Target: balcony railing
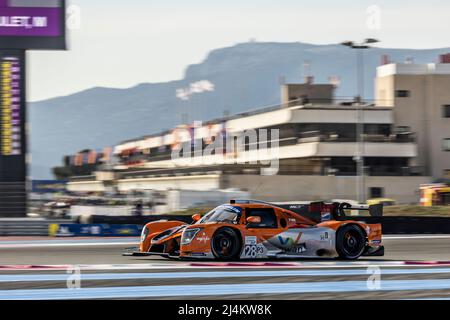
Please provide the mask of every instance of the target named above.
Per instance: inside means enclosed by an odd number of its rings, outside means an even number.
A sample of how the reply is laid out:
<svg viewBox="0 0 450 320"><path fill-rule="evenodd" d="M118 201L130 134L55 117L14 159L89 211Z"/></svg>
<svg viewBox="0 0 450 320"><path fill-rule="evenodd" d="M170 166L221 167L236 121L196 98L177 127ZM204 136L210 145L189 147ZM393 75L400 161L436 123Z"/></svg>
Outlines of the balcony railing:
<svg viewBox="0 0 450 320"><path fill-rule="evenodd" d="M303 143L316 142L357 142L356 137L347 137L332 133L324 134L318 131L311 131L309 132L302 132L296 136L279 139L277 142L279 147L290 146ZM392 134L388 136L380 134L365 134L363 138L365 143L413 143L417 140L413 134ZM164 154L150 155L139 154L130 156L130 157L119 162L118 164L132 166L136 166L142 163L172 160L171 153L164 152ZM252 150L259 145L263 145L269 148L271 147L273 141L266 141L268 142L246 143L245 146L245 150ZM194 151L192 151L190 156L195 157Z"/></svg>
<svg viewBox="0 0 450 320"><path fill-rule="evenodd" d="M312 131L300 133L298 141L299 143L316 142L357 142L357 137L348 137L342 136L338 134L332 133L324 134L319 131ZM412 143L416 142L415 134L411 134L393 134L389 135L377 134L363 134L363 142L376 143L376 142L405 143Z"/></svg>
<svg viewBox="0 0 450 320"><path fill-rule="evenodd" d="M370 176L423 176L425 173L425 168L417 166L404 167L394 166L365 166L364 169L365 175ZM346 176L356 176L356 166L336 166L334 167L324 167L322 173L323 175Z"/></svg>

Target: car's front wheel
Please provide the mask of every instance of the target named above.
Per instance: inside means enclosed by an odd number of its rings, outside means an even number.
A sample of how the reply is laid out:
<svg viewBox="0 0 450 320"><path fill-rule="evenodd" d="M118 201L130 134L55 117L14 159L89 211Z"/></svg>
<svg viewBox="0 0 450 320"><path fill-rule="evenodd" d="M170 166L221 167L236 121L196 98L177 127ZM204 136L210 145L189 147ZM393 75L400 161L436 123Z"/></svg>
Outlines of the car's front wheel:
<svg viewBox="0 0 450 320"><path fill-rule="evenodd" d="M241 240L239 235L237 231L231 228L226 227L220 229L215 232L212 238L211 245L213 254L216 259L223 260L235 260L239 258L241 250Z"/></svg>
<svg viewBox="0 0 450 320"><path fill-rule="evenodd" d="M355 225L346 225L338 230L336 237L336 249L340 259L349 260L354 260L359 258L363 254L366 247L366 236L363 230L359 227Z"/></svg>

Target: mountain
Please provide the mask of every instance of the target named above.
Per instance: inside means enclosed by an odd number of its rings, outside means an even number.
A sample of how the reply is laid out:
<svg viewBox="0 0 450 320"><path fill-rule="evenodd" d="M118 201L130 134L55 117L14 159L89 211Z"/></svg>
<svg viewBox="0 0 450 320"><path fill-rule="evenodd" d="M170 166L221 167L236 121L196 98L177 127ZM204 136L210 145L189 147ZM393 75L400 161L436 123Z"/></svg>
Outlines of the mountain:
<svg viewBox="0 0 450 320"><path fill-rule="evenodd" d="M183 113L189 114L189 120L205 120L222 116L225 111L235 113L259 107L278 104L280 100L279 80L282 75L288 82L303 82L303 72L305 60L310 66L310 74L314 76L316 83L327 83L329 76L339 76L342 82L336 93L337 97L353 97L356 91L356 58L354 50L338 45L316 45L304 43L260 43L250 42L212 51L202 63L188 66L183 79L164 83L144 83L128 89L94 88L67 96L29 104L31 128L30 142L32 158L31 175L33 179L43 179L52 178L51 168L60 165L64 155L73 154L84 149L99 149L119 142L171 128L181 121ZM388 55L392 61L402 62L411 56L418 63L435 62L440 54L450 52L450 48L422 50L373 48L364 52L365 85L365 97L373 98L373 80L382 55ZM176 98L176 89L187 88L190 84L202 80L208 80L215 85L215 91L193 95L190 101L183 101Z"/></svg>

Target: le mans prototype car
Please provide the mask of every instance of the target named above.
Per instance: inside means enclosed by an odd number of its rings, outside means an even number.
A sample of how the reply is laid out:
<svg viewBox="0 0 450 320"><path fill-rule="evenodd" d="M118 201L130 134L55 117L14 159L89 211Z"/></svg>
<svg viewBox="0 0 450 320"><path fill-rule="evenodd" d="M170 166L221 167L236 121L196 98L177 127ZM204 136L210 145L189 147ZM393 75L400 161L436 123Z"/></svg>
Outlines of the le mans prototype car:
<svg viewBox="0 0 450 320"><path fill-rule="evenodd" d="M320 202L305 204L280 204L249 200L233 200L228 204L219 206L203 216L198 214L193 216L193 223L189 225L179 221L158 221L149 223L143 228L139 251L125 253L124 255L142 256L159 255L167 258L232 260L245 259L282 258L309 258L326 257L353 260L363 256L384 256L381 223L367 223L346 214L354 214L366 209L372 217L382 217L383 205L356 208L347 203L328 203Z"/></svg>

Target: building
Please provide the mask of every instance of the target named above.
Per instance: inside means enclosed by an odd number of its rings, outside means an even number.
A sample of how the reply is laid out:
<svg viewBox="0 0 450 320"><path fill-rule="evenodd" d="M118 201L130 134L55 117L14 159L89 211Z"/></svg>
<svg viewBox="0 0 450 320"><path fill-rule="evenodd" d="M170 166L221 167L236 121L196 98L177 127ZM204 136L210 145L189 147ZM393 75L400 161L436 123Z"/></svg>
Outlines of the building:
<svg viewBox="0 0 450 320"><path fill-rule="evenodd" d="M376 98L378 106L388 106L393 107L394 122L399 129L408 132L415 132L417 137L418 155L415 166L423 167L426 175L430 175L435 180L450 179L450 55L443 55L440 60L441 63L420 64L406 63L396 63L380 66L377 71L376 86Z"/></svg>
<svg viewBox="0 0 450 320"><path fill-rule="evenodd" d="M283 84L281 87L281 98L282 104L287 105L294 105L300 102L305 104L309 103L320 104L329 104L333 103L333 95L335 87L333 84L314 84L314 78L310 76L305 79L305 83L301 84Z"/></svg>
<svg viewBox="0 0 450 320"><path fill-rule="evenodd" d="M351 101L337 103L329 94L331 86L314 88L315 84L309 83L304 86L286 85L283 89L286 93L281 105L248 113L244 113L191 126L179 126L173 130L120 143L114 147L115 163L110 171L99 165L92 175L72 177L67 189L74 192L129 192L137 190L198 190L239 189L249 192L254 198L271 201L276 200L280 201L334 199L355 199L357 191L357 171L355 159L357 152L357 133L358 108L362 108L364 116L364 135L365 185L368 198L388 197L396 199L400 203L418 203L420 199L420 184L430 183L430 179L417 164L418 151L415 134L398 129L394 121L395 111L391 106L385 107L368 104L361 106ZM232 149L227 143L234 139L242 139L243 145L240 149L231 143ZM209 147L220 141L225 142L214 152L206 153ZM310 100L311 92L324 92ZM293 92L301 93L301 97L295 96ZM322 103L315 103L318 98Z"/></svg>

